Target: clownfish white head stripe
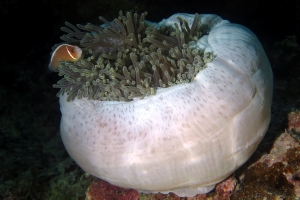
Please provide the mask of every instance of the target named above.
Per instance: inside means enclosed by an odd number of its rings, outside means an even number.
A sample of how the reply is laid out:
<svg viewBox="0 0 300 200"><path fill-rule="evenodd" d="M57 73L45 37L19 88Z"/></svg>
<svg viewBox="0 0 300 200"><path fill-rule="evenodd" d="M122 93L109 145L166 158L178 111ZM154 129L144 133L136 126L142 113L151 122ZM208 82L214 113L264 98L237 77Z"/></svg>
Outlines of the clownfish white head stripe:
<svg viewBox="0 0 300 200"><path fill-rule="evenodd" d="M76 61L80 58L82 54L82 50L77 46L74 46L66 44L62 44L56 48L52 54L49 65L49 68L52 70L57 70L57 69L59 65L59 61L64 60L75 62Z"/></svg>

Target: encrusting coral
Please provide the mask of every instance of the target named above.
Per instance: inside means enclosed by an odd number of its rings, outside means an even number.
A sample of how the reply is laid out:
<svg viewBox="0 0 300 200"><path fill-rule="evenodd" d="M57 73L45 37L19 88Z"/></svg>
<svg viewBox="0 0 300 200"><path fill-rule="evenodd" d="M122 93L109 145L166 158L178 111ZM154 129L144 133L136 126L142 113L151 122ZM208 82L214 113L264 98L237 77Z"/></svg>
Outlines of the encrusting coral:
<svg viewBox="0 0 300 200"><path fill-rule="evenodd" d="M191 28L186 21L178 17L180 24L175 23L175 29L170 27L158 27L154 24L150 26L145 21L146 12L139 15L128 12L126 16L120 11L119 16L111 23L101 17L98 18L105 23L105 26L98 26L90 24L74 26L66 21L67 27L63 27L62 30L68 33L60 38L66 43L79 46L83 52L81 58L77 62L61 61L58 70L60 76L64 76L54 87L61 89L57 96L65 92L68 94L68 101L77 98L87 97L94 100L119 101L129 101L136 97L142 98L146 96L155 94L156 87L167 87L178 84L190 82L207 63L213 59L212 53L205 53L195 48L190 48L188 44L196 41L207 33L207 26L202 26L198 21L198 14L196 14ZM61 44L57 44L52 48L55 49Z"/></svg>

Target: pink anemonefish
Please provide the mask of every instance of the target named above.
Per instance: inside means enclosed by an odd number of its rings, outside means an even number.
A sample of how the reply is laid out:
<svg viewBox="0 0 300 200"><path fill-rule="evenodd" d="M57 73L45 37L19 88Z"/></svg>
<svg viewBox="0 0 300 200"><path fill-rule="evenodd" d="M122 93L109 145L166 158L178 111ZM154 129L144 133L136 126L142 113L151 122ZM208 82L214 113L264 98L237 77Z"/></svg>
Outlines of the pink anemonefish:
<svg viewBox="0 0 300 200"><path fill-rule="evenodd" d="M50 61L49 68L52 70L57 70L57 69L59 65L59 61L64 60L71 61L75 62L76 61L80 58L82 54L82 50L77 46L74 46L66 44L62 44L56 48L52 54Z"/></svg>

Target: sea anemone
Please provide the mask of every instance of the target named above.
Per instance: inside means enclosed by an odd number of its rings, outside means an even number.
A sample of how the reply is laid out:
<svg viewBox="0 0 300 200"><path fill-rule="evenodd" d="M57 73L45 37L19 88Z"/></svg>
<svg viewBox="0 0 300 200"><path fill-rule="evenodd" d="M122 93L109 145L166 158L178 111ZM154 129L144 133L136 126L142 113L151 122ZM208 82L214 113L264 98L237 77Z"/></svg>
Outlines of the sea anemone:
<svg viewBox="0 0 300 200"><path fill-rule="evenodd" d="M140 15L128 13L124 16L121 12L119 17L111 23L100 17L105 25L99 26L90 24L74 26L68 23L62 30L68 33L61 38L65 41L55 46L54 49L63 44L73 45L82 49L82 57L73 61L61 60L57 70L62 78L54 87L62 88L58 94L62 113L61 126L61 134L63 142L69 154L85 171L110 183L125 188L132 188L145 193L160 192L164 193L173 192L180 196L192 196L212 190L217 183L223 180L250 158L266 132L270 121L270 110L272 99L272 73L268 59L259 41L250 30L240 25L230 23L217 15L176 14L158 23L152 23L145 20L146 12Z"/></svg>
<svg viewBox="0 0 300 200"><path fill-rule="evenodd" d="M77 62L63 61L58 69L59 75L65 77L53 86L61 89L57 96L65 92L68 94L68 101L73 100L75 97L80 98L87 97L88 99L108 101L130 101L136 97L143 98L150 95L154 95L158 87L164 88L183 83L187 83L193 80L200 70L204 68L206 63L213 59L213 54L209 52L205 53L196 48L190 48L189 44L195 42L205 34L207 34L207 26L198 23L198 14L195 15L194 22L190 28L189 23L178 16L179 23L174 24L175 27L158 27L154 24L151 26L145 22L145 17L148 13L142 13L140 17L136 12L133 16L128 12L125 17L121 11L118 17L111 23L101 17L99 18L105 23L106 27L96 26L91 24L74 26L66 21L67 26L61 29L69 34L60 37L66 43L79 46L83 51L83 57ZM58 44L52 48L57 49ZM88 31L83 32L79 30Z"/></svg>

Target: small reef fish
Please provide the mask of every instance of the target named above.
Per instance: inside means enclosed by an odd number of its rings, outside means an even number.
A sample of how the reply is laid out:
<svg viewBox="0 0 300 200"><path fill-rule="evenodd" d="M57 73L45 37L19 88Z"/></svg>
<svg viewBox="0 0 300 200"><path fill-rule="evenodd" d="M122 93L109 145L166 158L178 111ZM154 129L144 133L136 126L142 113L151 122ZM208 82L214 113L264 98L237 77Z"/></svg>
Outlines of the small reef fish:
<svg viewBox="0 0 300 200"><path fill-rule="evenodd" d="M62 44L56 48L52 54L50 61L49 68L52 70L57 70L57 69L59 65L59 61L64 60L71 61L75 62L76 61L81 57L82 53L82 48L81 50L78 46L74 46L66 44Z"/></svg>

